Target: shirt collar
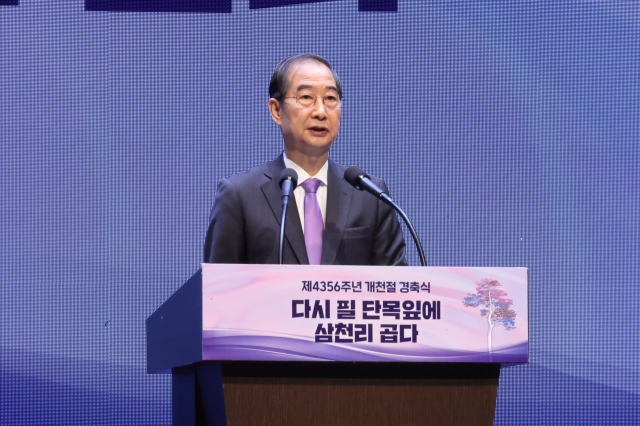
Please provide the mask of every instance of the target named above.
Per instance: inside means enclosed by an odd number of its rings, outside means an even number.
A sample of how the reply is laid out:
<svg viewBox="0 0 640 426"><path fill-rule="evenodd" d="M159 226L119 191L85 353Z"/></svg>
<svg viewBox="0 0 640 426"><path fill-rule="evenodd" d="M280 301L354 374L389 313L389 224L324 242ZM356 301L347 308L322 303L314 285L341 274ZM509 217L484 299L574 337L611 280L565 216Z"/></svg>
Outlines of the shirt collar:
<svg viewBox="0 0 640 426"><path fill-rule="evenodd" d="M290 168L294 170L298 175L298 182L299 184L311 178L315 178L320 180L325 187L328 183L328 162L327 160L315 176L311 176L302 168L287 157L285 152L283 152L283 157L284 163L286 168Z"/></svg>

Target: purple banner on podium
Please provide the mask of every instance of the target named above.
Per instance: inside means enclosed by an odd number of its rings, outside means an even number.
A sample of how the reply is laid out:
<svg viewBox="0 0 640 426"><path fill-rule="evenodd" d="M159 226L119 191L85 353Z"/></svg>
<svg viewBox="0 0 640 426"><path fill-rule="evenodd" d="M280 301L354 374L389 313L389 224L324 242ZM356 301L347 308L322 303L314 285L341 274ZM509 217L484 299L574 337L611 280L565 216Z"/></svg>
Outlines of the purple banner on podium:
<svg viewBox="0 0 640 426"><path fill-rule="evenodd" d="M528 362L528 268L435 267L323 266L202 264L203 315L203 360L351 361L394 362Z"/></svg>

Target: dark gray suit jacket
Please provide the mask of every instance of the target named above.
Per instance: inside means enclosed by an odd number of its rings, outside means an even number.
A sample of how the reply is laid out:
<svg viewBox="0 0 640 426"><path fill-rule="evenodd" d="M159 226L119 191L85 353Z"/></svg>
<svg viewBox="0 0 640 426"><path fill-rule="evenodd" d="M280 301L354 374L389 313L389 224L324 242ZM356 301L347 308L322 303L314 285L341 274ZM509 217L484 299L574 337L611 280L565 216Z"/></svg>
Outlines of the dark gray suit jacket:
<svg viewBox="0 0 640 426"><path fill-rule="evenodd" d="M204 261L208 263L229 263L278 264L279 229L282 210L280 189L278 180L281 172L285 167L282 155L274 160L219 181L204 247ZM371 194L357 190L344 180L344 167L329 160L327 203L322 256L322 265L406 265L405 254L405 245L398 219L393 209ZM288 209L283 252L283 264L308 264L304 237L294 197L292 196ZM386 185L379 179L372 177L372 181L386 191Z"/></svg>

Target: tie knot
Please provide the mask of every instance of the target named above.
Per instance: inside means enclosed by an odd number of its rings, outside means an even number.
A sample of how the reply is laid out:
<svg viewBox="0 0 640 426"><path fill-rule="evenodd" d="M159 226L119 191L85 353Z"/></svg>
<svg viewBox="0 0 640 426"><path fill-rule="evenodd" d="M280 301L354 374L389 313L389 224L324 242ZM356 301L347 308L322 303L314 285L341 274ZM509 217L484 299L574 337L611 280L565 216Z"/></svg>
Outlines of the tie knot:
<svg viewBox="0 0 640 426"><path fill-rule="evenodd" d="M318 179L314 178L309 178L311 179L308 179L299 185L305 190L305 193L316 193L318 188L322 182Z"/></svg>

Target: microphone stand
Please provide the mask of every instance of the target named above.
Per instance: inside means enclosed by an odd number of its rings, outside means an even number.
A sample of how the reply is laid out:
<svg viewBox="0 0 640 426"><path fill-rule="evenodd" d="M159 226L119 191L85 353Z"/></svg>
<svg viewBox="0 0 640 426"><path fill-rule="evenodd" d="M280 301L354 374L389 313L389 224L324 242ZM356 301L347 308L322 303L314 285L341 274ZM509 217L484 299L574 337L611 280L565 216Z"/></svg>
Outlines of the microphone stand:
<svg viewBox="0 0 640 426"><path fill-rule="evenodd" d="M283 201L282 205L283 209L281 217L280 227L279 250L279 264L282 265L283 263L283 247L285 226L288 207L289 201L289 197L283 197Z"/></svg>
<svg viewBox="0 0 640 426"><path fill-rule="evenodd" d="M421 266L427 266L425 255L417 234L407 215L405 213L393 200L388 194L383 192L378 196L385 202L393 207L397 213L401 216L409 230L412 236L420 257L421 262Z"/></svg>
<svg viewBox="0 0 640 426"><path fill-rule="evenodd" d="M281 202L282 200L282 212L280 226L279 249L279 264L283 264L283 256L284 236L286 220L289 202L295 188L296 188L298 176L294 170L288 168L283 170L280 177L279 184L282 191Z"/></svg>

